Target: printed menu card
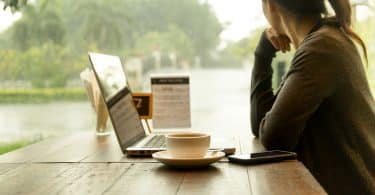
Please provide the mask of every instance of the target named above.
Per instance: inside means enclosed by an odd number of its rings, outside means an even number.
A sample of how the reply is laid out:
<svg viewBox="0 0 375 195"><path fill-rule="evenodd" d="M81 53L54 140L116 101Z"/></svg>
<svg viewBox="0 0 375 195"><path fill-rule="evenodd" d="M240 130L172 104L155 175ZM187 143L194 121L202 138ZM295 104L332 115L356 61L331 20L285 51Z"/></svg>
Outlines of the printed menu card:
<svg viewBox="0 0 375 195"><path fill-rule="evenodd" d="M151 87L153 98L153 128L191 128L190 96L190 84L188 75L152 75L151 78Z"/></svg>

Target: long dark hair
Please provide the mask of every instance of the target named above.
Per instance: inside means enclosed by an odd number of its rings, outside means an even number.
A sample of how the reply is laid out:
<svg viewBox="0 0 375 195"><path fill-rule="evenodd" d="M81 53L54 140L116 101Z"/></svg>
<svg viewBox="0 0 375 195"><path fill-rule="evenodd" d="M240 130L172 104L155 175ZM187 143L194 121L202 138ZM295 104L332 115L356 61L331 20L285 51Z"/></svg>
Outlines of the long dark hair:
<svg viewBox="0 0 375 195"><path fill-rule="evenodd" d="M349 0L328 0L335 12L335 17L333 17L340 25L343 31L362 47L365 59L368 64L368 59L367 50L366 46L364 42L357 33L355 33L351 27L352 23L352 11L351 6ZM298 16L313 15L327 15L327 11L324 0L273 0L289 12Z"/></svg>

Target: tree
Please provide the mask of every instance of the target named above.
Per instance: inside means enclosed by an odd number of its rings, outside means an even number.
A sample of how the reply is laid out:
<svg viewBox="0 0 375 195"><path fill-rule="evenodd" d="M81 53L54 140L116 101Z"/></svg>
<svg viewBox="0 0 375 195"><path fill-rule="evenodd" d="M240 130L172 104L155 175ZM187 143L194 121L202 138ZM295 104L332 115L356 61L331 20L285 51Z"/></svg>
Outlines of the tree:
<svg viewBox="0 0 375 195"><path fill-rule="evenodd" d="M64 3L64 8L71 7L61 14L65 16L65 24L70 34L69 36L70 44L74 44L77 50L86 52L90 45L94 45L103 51L110 52L122 49L127 42L126 35L124 28L130 28L127 24L127 14L124 1L120 0L85 0L81 1L68 1Z"/></svg>
<svg viewBox="0 0 375 195"><path fill-rule="evenodd" d="M63 40L59 35L64 34L68 43L77 53L81 52L85 52L90 45L96 45L99 50L109 52L134 49L137 39L151 32L157 32L161 33L169 31L170 26L174 26L185 34L192 42L194 49L194 55L205 55L217 47L219 40L219 34L222 29L220 24L208 5L199 3L198 0L181 0L179 1L171 0L82 0L78 1L72 0L38 0L35 4L31 4L21 11L23 12L23 17L18 24L13 26L11 32L7 33L13 34L15 44L20 45L24 48L30 47L30 41L24 42L25 38L34 39L42 39L47 37L46 42L52 34L58 36L50 38L59 45L59 40ZM47 36L43 34L31 34L23 32L26 29L29 33L42 31L48 33ZM16 28L19 28L18 32L14 32ZM42 26L38 23L46 23ZM35 41L37 45L40 43Z"/></svg>
<svg viewBox="0 0 375 195"><path fill-rule="evenodd" d="M22 68L23 67L19 66L19 52L15 50L0 50L0 76L1 80L18 80L23 79L22 76Z"/></svg>
<svg viewBox="0 0 375 195"><path fill-rule="evenodd" d="M20 56L18 67L22 67L23 78L32 82L33 87L43 88L44 87L64 87L67 81L69 73L71 69L66 67L67 63L65 61L67 57L66 50L60 46L54 45L51 41L50 43L46 43L39 47L34 47L30 48L21 55Z"/></svg>
<svg viewBox="0 0 375 195"><path fill-rule="evenodd" d="M15 47L22 50L26 50L29 48L36 46L41 45L46 42L53 42L54 44L63 45L65 40L65 35L66 33L64 25L59 15L51 10L45 9L39 6L26 6L23 12L24 16L20 20L16 22L11 30L11 36Z"/></svg>
<svg viewBox="0 0 375 195"><path fill-rule="evenodd" d="M93 51L116 54L122 56L130 54L134 51L141 53L146 57L152 55L152 49L158 46L162 51L162 60L166 60L172 52L176 54L177 58L191 61L197 56L202 57L202 65L206 64L204 59L209 57L211 52L215 50L219 42L219 34L223 28L209 6L196 0L79 0L38 0L34 3L25 5L27 1L15 1L11 5L9 0L0 0L22 12L22 18L0 35L0 55L7 55L6 58L0 59L0 71L1 79L9 78L20 79L26 79L32 81L34 86L62 86L70 78L78 78L79 71L88 65L87 52ZM20 8L22 2L24 7ZM22 74L17 70L21 70Z"/></svg>
<svg viewBox="0 0 375 195"><path fill-rule="evenodd" d="M211 51L215 49L219 42L219 35L222 31L222 27L216 16L212 11L208 4L204 3L203 4L196 0L178 0L180 1L172 0L129 0L129 7L133 8L128 11L131 25L137 33L141 34L141 36L148 32L165 32L169 27L172 24L182 30L192 42L195 51L194 55L204 58L208 56Z"/></svg>
<svg viewBox="0 0 375 195"><path fill-rule="evenodd" d="M2 1L4 5L3 8L5 11L8 8L10 8L13 12L19 9L23 6L27 4L27 0L1 0L1 3Z"/></svg>
<svg viewBox="0 0 375 195"><path fill-rule="evenodd" d="M242 39L237 42L233 43L230 43L227 48L227 50L233 54L233 55L242 60L245 59L251 59L256 48L262 33L263 33L264 29L265 28L258 28L250 33L248 37Z"/></svg>
<svg viewBox="0 0 375 195"><path fill-rule="evenodd" d="M158 48L165 53L174 52L178 56L183 57L187 59L192 59L194 54L194 49L192 41L189 38L182 30L175 26L170 26L166 32L150 32L141 37L136 39L135 49L138 51L143 51L146 53L151 53L156 48Z"/></svg>

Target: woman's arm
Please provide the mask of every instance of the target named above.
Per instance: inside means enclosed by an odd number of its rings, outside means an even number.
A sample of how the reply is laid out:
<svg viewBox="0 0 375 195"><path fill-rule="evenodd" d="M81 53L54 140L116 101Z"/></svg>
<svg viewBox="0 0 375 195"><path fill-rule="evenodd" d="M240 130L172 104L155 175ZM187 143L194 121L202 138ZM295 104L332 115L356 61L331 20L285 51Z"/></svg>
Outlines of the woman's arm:
<svg viewBox="0 0 375 195"><path fill-rule="evenodd" d="M267 149L274 149L293 150L298 143L300 136L305 128L307 122L320 106L322 102L326 100L333 92L338 81L334 60L331 60L329 56L321 54L318 50L309 51L299 50L296 54L293 60L291 68L288 72L283 86L277 96L270 110L263 119L260 125L259 132L259 136L262 143Z"/></svg>
<svg viewBox="0 0 375 195"><path fill-rule="evenodd" d="M268 39L265 32L264 32L258 44L257 48L255 52L255 60L252 73L251 82L251 98L250 96L251 120L252 132L257 138L259 135L259 126L261 121L264 117L266 113L270 110L275 100L272 88L272 76L273 72L271 66L273 57L275 57L276 50L275 48Z"/></svg>

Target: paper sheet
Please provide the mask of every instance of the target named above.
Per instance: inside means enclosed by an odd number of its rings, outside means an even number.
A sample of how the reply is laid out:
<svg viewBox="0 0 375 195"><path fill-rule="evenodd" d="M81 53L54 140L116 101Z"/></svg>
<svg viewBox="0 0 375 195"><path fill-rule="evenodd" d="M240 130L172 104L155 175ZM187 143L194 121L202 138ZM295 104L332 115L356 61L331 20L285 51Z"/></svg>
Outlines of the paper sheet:
<svg viewBox="0 0 375 195"><path fill-rule="evenodd" d="M153 98L153 128L191 128L190 96L189 76L185 75L181 76L166 75L158 76L151 76L151 86Z"/></svg>

